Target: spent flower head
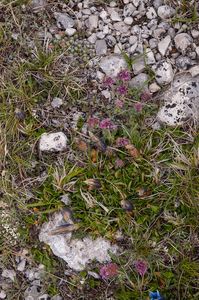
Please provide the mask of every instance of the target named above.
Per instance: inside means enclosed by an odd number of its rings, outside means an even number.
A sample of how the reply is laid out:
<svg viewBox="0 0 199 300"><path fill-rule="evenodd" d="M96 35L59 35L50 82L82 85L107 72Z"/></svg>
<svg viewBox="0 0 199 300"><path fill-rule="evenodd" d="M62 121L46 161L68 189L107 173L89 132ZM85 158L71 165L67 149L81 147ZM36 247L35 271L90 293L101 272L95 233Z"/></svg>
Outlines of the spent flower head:
<svg viewBox="0 0 199 300"><path fill-rule="evenodd" d="M102 87L107 87L109 85L113 85L113 84L115 81L110 77L105 76L102 80Z"/></svg>
<svg viewBox="0 0 199 300"><path fill-rule="evenodd" d="M152 95L150 93L146 92L142 92L140 96L141 102L145 102L151 99L152 97Z"/></svg>
<svg viewBox="0 0 199 300"><path fill-rule="evenodd" d="M120 97L123 97L128 91L128 87L127 87L124 85L120 84L117 89L117 90L120 94Z"/></svg>
<svg viewBox="0 0 199 300"><path fill-rule="evenodd" d="M164 297L161 296L158 290L156 293L152 293L151 291L149 296L152 298L149 300L164 300Z"/></svg>
<svg viewBox="0 0 199 300"><path fill-rule="evenodd" d="M117 272L119 269L117 265L115 264L117 263L110 263L108 264L104 267L101 269L100 270L100 274L102 277L102 279L108 279L110 277L114 276L118 276Z"/></svg>
<svg viewBox="0 0 199 300"><path fill-rule="evenodd" d="M119 147L126 146L130 141L130 140L123 138L118 138L117 141L117 147Z"/></svg>
<svg viewBox="0 0 199 300"><path fill-rule="evenodd" d="M136 106L135 104L134 108L139 111L140 110L142 110L142 104L140 103L136 103Z"/></svg>
<svg viewBox="0 0 199 300"><path fill-rule="evenodd" d="M98 119L94 117L92 118L90 115L87 121L87 122L90 127L94 127L99 123L99 119Z"/></svg>
<svg viewBox="0 0 199 300"><path fill-rule="evenodd" d="M105 119L100 123L100 128L102 129L103 128L108 129L106 130L110 131L110 129L115 129L115 127L112 122L111 120Z"/></svg>
<svg viewBox="0 0 199 300"><path fill-rule="evenodd" d="M124 160L122 160L118 158L116 160L115 158L116 168L121 168L125 165L123 161Z"/></svg>
<svg viewBox="0 0 199 300"><path fill-rule="evenodd" d="M119 100L117 102L116 100L116 105L122 108L123 106L123 102Z"/></svg>
<svg viewBox="0 0 199 300"><path fill-rule="evenodd" d="M126 82L128 82L130 80L130 76L129 72L123 69L117 74L116 79L122 79Z"/></svg>
<svg viewBox="0 0 199 300"><path fill-rule="evenodd" d="M147 270L147 265L146 267L147 263L143 261L137 261L136 264L136 269L139 273L141 276L145 274Z"/></svg>

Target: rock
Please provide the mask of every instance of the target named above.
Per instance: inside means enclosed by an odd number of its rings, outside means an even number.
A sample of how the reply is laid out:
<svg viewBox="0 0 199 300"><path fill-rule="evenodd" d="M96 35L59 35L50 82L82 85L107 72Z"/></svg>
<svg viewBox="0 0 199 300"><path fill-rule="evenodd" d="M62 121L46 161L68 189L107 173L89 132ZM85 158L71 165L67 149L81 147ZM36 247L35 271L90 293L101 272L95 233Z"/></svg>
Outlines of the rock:
<svg viewBox="0 0 199 300"><path fill-rule="evenodd" d="M102 20L107 19L108 14L107 11L103 10L102 10L99 15L99 16Z"/></svg>
<svg viewBox="0 0 199 300"><path fill-rule="evenodd" d="M136 7L131 3L130 3L126 5L125 6L123 10L123 13L124 17L130 17L136 9Z"/></svg>
<svg viewBox="0 0 199 300"><path fill-rule="evenodd" d="M187 68L196 64L197 63L189 58L190 57L185 56L181 56L177 58L176 61L176 65L179 69L183 70L187 70Z"/></svg>
<svg viewBox="0 0 199 300"><path fill-rule="evenodd" d="M1 290L0 293L0 299L5 299L7 295L6 294L4 290Z"/></svg>
<svg viewBox="0 0 199 300"><path fill-rule="evenodd" d="M149 47L152 49L157 47L158 46L158 42L157 39L153 38L149 40Z"/></svg>
<svg viewBox="0 0 199 300"><path fill-rule="evenodd" d="M122 21L121 17L119 16L118 12L117 12L114 10L113 10L110 17L111 17L112 21Z"/></svg>
<svg viewBox="0 0 199 300"><path fill-rule="evenodd" d="M56 132L58 133L43 133L40 138L39 147L40 151L51 152L53 152L62 151L66 149L66 146L67 138L65 134L61 132Z"/></svg>
<svg viewBox="0 0 199 300"><path fill-rule="evenodd" d="M89 28L91 31L96 28L97 28L98 24L98 16L94 15L90 15L88 21L89 19Z"/></svg>
<svg viewBox="0 0 199 300"><path fill-rule="evenodd" d="M172 27L170 27L167 32L169 36L173 39L175 36L175 29Z"/></svg>
<svg viewBox="0 0 199 300"><path fill-rule="evenodd" d="M155 130L161 130L162 126L159 122L155 122L154 125L153 123L151 127Z"/></svg>
<svg viewBox="0 0 199 300"><path fill-rule="evenodd" d="M2 276L8 278L10 278L14 283L14 277L16 277L16 272L13 270L11 270L3 269Z"/></svg>
<svg viewBox="0 0 199 300"><path fill-rule="evenodd" d="M111 245L109 241L100 237L92 241L92 237L85 237L81 240L75 239L71 240L72 233L70 232L66 234L50 236L47 233L56 227L62 224L63 220L62 214L58 212L58 213L52 216L48 223L44 223L42 227L41 231L39 235L39 240L49 245L51 248L54 254L63 259L68 263L69 267L77 271L80 271L84 269L88 263L95 259L101 263L106 263L111 261L111 259L107 252L108 248L114 255L119 251L119 247L116 245Z"/></svg>
<svg viewBox="0 0 199 300"><path fill-rule="evenodd" d="M127 25L132 25L133 21L133 18L131 17L127 17L124 19L124 23Z"/></svg>
<svg viewBox="0 0 199 300"><path fill-rule="evenodd" d="M134 86L138 88L139 88L150 78L148 74L142 73L140 73L140 74L132 78L129 82L129 87L134 87ZM147 92L149 91L148 86L148 84L146 84L142 89L142 90Z"/></svg>
<svg viewBox="0 0 199 300"><path fill-rule="evenodd" d="M179 33L181 34L177 34L174 39L176 49L184 55L188 49L188 48L191 44L192 42L193 44L193 39L189 34L185 33Z"/></svg>
<svg viewBox="0 0 199 300"><path fill-rule="evenodd" d="M34 13L37 13L46 8L47 3L46 0L34 0L32 1L31 1L30 5L33 10Z"/></svg>
<svg viewBox="0 0 199 300"><path fill-rule="evenodd" d="M19 264L18 263L17 270L22 272L23 271L24 271L26 263L26 259L24 257L24 260L23 258Z"/></svg>
<svg viewBox="0 0 199 300"><path fill-rule="evenodd" d="M65 13L55 12L54 15L57 21L57 27L63 30L68 28L72 28L75 24L78 24L77 20L75 20L70 17Z"/></svg>
<svg viewBox="0 0 199 300"><path fill-rule="evenodd" d="M159 41L160 40L163 38L166 32L166 30L162 28L158 28L154 30L153 35L155 39Z"/></svg>
<svg viewBox="0 0 199 300"><path fill-rule="evenodd" d="M67 28L65 31L66 35L71 36L72 36L76 33L76 29L72 28Z"/></svg>
<svg viewBox="0 0 199 300"><path fill-rule="evenodd" d="M164 56L166 52L171 41L171 38L168 34L164 39L160 40L162 41L158 43L158 49L162 56Z"/></svg>
<svg viewBox="0 0 199 300"><path fill-rule="evenodd" d="M117 23L113 23L115 24L113 25L115 30L116 30L122 33L127 33L130 28L130 26L128 26L123 22L115 22Z"/></svg>
<svg viewBox="0 0 199 300"><path fill-rule="evenodd" d="M199 74L199 66L195 66L191 68L187 71L193 76L191 77L193 77Z"/></svg>
<svg viewBox="0 0 199 300"><path fill-rule="evenodd" d="M66 194L64 195L59 197L56 199L61 201L66 205L68 205L72 203L72 202L68 195L70 194Z"/></svg>
<svg viewBox="0 0 199 300"><path fill-rule="evenodd" d="M178 73L175 77L172 83L171 87L168 88L169 91L164 91L162 95L161 94L161 99L165 101L165 105L158 111L157 119L160 123L164 123L170 126L176 126L181 125L187 122L191 119L198 120L199 116L199 75L193 78L192 78L191 74Z"/></svg>
<svg viewBox="0 0 199 300"><path fill-rule="evenodd" d="M127 70L128 66L128 64L125 59L122 55L110 55L101 59L99 65L103 72L109 77L115 78L117 74L122 69L123 69Z"/></svg>
<svg viewBox="0 0 199 300"><path fill-rule="evenodd" d="M97 38L96 33L95 33L91 34L91 35L88 39L88 41L92 44L94 44L96 42Z"/></svg>
<svg viewBox="0 0 199 300"><path fill-rule="evenodd" d="M51 103L52 107L57 108L58 108L63 104L63 100L61 98L55 97Z"/></svg>
<svg viewBox="0 0 199 300"><path fill-rule="evenodd" d="M24 293L24 299L27 300L46 300L48 299L48 295L47 294L43 294L43 292L42 292L40 287L36 286L32 286L28 287Z"/></svg>
<svg viewBox="0 0 199 300"><path fill-rule="evenodd" d="M153 50L152 50L149 48L147 48L146 51L146 58L145 56L146 60L146 64L149 65L156 63L156 59L155 61Z"/></svg>
<svg viewBox="0 0 199 300"><path fill-rule="evenodd" d="M169 83L173 80L174 75L172 67L172 65L165 60L162 60L160 61L151 67L152 71L154 71L156 75L156 79L159 84L165 85Z"/></svg>
<svg viewBox="0 0 199 300"><path fill-rule="evenodd" d="M157 10L158 15L161 19L165 19L172 18L175 14L175 9L171 7L168 5L165 5L158 7L158 12Z"/></svg>
<svg viewBox="0 0 199 300"><path fill-rule="evenodd" d="M129 39L129 43L132 45L136 43L137 41L137 36L130 36Z"/></svg>
<svg viewBox="0 0 199 300"><path fill-rule="evenodd" d="M195 40L198 36L199 38L199 30L193 29L192 28L191 33L192 36Z"/></svg>
<svg viewBox="0 0 199 300"><path fill-rule="evenodd" d="M11 36L13 40L18 40L19 39L19 35L17 34L12 33ZM52 36L51 35L51 37L52 37Z"/></svg>
<svg viewBox="0 0 199 300"><path fill-rule="evenodd" d="M121 49L122 51L122 45L123 44L119 43L115 45L114 49L114 53L117 54L121 54L121 53L120 49ZM120 46L120 48L119 50L119 48ZM118 46L119 46L119 47L118 47Z"/></svg>
<svg viewBox="0 0 199 300"><path fill-rule="evenodd" d="M147 10L146 15L148 19L154 19L158 16L157 15L153 7L149 7Z"/></svg>
<svg viewBox="0 0 199 300"><path fill-rule="evenodd" d="M60 295L56 295L52 297L51 300L63 300L63 299Z"/></svg>
<svg viewBox="0 0 199 300"><path fill-rule="evenodd" d="M100 275L95 272L89 271L88 270L88 275L89 275L95 278L96 279L100 279Z"/></svg>
<svg viewBox="0 0 199 300"><path fill-rule="evenodd" d="M154 93L162 89L161 88L161 87L156 84L158 83L153 83L149 85L149 91L150 93Z"/></svg>
<svg viewBox="0 0 199 300"><path fill-rule="evenodd" d="M96 55L100 55L108 53L107 52L107 45L105 41L106 40L97 40L96 43Z"/></svg>

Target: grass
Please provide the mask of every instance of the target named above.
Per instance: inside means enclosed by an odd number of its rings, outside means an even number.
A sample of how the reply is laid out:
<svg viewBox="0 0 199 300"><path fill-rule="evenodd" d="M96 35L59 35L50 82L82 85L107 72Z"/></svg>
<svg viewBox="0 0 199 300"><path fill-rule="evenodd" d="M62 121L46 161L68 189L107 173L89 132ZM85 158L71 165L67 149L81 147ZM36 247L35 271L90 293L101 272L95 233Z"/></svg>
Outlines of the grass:
<svg viewBox="0 0 199 300"><path fill-rule="evenodd" d="M161 130L153 130L145 124L147 119L155 116L158 106L151 102L143 103L142 111L136 111L133 107L140 99L141 90L133 89L124 100L123 108L114 107L98 98L90 101L100 119L109 118L117 127L109 132L97 126L90 131L102 138L108 147L107 153L97 151L95 145L89 141L89 151L80 150L72 139L82 137L79 133L85 120L81 118L78 123L78 130L74 132L61 124L58 129L65 130L70 143L65 154L41 154L38 150L38 140L43 132L58 131L49 120L53 119L60 120L64 116L58 111L52 111L46 103L55 97L64 99L63 111L68 114L71 106L77 106L85 112L93 111L88 106L88 91L93 89L92 83L83 85L79 79L78 66L82 64L82 70L92 56L91 47L85 44L75 45L75 39L68 39L63 35L60 41L45 42L34 37L34 48L27 47L27 41L32 37L30 32L25 41L20 38L16 42L11 39L12 27L18 32L28 32L27 21L20 8L20 4L28 4L29 1L15 1L9 4L5 0L5 9L9 5L9 9L5 11L5 24L0 27L1 44L0 49L3 60L0 65L0 98L1 138L0 147L1 177L0 184L1 190L0 213L1 239L1 267L16 268L14 257L21 254L14 249L19 245L29 250L27 257L36 268L36 261L44 265L46 277L42 279L42 286L51 296L60 292L59 286L60 274L64 273L65 263L56 257L48 246L42 247L38 239L39 230L44 222L63 205L59 197L68 193L72 201L71 208L77 228L73 234L73 238L82 238L88 234L94 238L101 236L116 244L115 233L118 229L124 230L125 240L118 245L123 245L124 251L116 257L110 253L113 261L119 266L118 276L111 281L104 281L104 289L100 281L88 275L90 270L99 274L101 266L95 260L85 270L66 279L62 278L66 283L74 298L81 297L86 290L89 296L97 290L96 299L101 296L106 298L106 289L113 288L115 299L147 299L150 291L158 290L165 299L197 299L199 294L198 238L197 234L198 222L198 186L199 174L198 170L199 150L197 127L175 128L163 126ZM18 276L13 287L8 293L11 299L23 299L24 292L30 282L21 283ZM118 148L116 140L121 137L129 139L131 145L135 145L141 156L137 159L124 147ZM147 272L142 278L136 270L134 263L139 260L147 262ZM101 189L91 189L83 181L95 177L102 185ZM130 200L134 206L134 211L128 213L121 208L121 202L124 198ZM17 119L15 115L16 107L26 111L26 117L24 121ZM31 29L37 30L39 22L36 16L30 16ZM66 69L62 68L70 56L76 58ZM188 13L188 4L183 2L182 14ZM38 181L38 177L46 171L45 181ZM147 66L145 61L146 68L153 80L155 75ZM117 159L122 160L124 165L121 169L117 165ZM191 21L196 21L195 6ZM148 191L143 195L139 192L144 188ZM189 22L181 17L178 21ZM11 19L14 13L16 19ZM178 10L176 9L175 23Z"/></svg>

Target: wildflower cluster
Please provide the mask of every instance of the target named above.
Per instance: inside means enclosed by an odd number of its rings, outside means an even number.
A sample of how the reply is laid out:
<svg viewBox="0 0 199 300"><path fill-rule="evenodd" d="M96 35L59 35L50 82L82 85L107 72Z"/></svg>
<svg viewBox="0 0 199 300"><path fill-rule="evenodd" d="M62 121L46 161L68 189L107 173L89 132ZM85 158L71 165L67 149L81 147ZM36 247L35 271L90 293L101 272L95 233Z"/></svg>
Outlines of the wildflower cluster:
<svg viewBox="0 0 199 300"><path fill-rule="evenodd" d="M125 165L123 161L124 160L122 160L118 158L116 160L115 158L116 168L121 168Z"/></svg>
<svg viewBox="0 0 199 300"><path fill-rule="evenodd" d="M118 79L122 79L126 82L128 82L130 80L130 76L129 72L123 69L117 74L116 79L120 80Z"/></svg>
<svg viewBox="0 0 199 300"><path fill-rule="evenodd" d="M136 269L139 273L142 277L146 272L147 270L147 263L143 261L137 261L136 264Z"/></svg>
<svg viewBox="0 0 199 300"><path fill-rule="evenodd" d="M117 91L119 91L121 97L125 97L123 96L128 92L128 88L124 85L120 84L117 89Z"/></svg>
<svg viewBox="0 0 199 300"><path fill-rule="evenodd" d="M123 138L118 138L117 141L117 147L119 147L126 146L130 141L130 140Z"/></svg>
<svg viewBox="0 0 199 300"><path fill-rule="evenodd" d="M91 127L96 127L94 126L98 125L99 121L99 119L94 117L92 118L90 115L87 121L88 125Z"/></svg>
<svg viewBox="0 0 199 300"><path fill-rule="evenodd" d="M116 263L110 263L108 264L104 267L101 269L100 270L100 275L101 275L103 279L108 279L109 277L116 276L114 277L118 276L118 275L117 271L119 270L118 265L117 267Z"/></svg>
<svg viewBox="0 0 199 300"><path fill-rule="evenodd" d="M111 85L112 86L115 81L110 77L106 77L106 75L102 80L102 87L108 87L106 86Z"/></svg>
<svg viewBox="0 0 199 300"><path fill-rule="evenodd" d="M115 129L115 127L112 122L113 121L107 120L109 119L104 119L100 124L100 128L102 129L103 128L107 129L109 132L111 129Z"/></svg>

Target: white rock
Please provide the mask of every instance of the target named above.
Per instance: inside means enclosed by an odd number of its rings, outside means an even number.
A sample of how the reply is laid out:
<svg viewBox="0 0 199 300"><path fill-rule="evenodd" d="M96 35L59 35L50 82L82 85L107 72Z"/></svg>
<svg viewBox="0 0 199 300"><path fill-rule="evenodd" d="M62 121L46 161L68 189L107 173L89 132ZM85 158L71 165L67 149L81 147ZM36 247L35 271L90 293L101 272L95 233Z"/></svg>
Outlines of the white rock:
<svg viewBox="0 0 199 300"><path fill-rule="evenodd" d="M105 25L103 29L103 34L106 35L109 33L109 29L108 25Z"/></svg>
<svg viewBox="0 0 199 300"><path fill-rule="evenodd" d="M101 93L106 99L110 99L111 97L111 95L109 91L105 90L104 89Z"/></svg>
<svg viewBox="0 0 199 300"><path fill-rule="evenodd" d="M150 19L155 19L157 16L156 12L153 7L149 7L147 12L146 13L147 18Z"/></svg>
<svg viewBox="0 0 199 300"><path fill-rule="evenodd" d="M98 24L98 16L94 15L90 15L92 16L89 16L89 29L91 30L95 28L97 28Z"/></svg>
<svg viewBox="0 0 199 300"><path fill-rule="evenodd" d="M114 53L117 54L121 54L121 51L120 50L121 48L122 51L122 47L123 47L121 43L120 42L116 44L114 48ZM119 50L119 48L120 46L120 48ZM118 46L119 46L119 47L118 47Z"/></svg>
<svg viewBox="0 0 199 300"><path fill-rule="evenodd" d="M63 104L63 100L61 98L55 97L51 103L51 104L54 108L58 108Z"/></svg>
<svg viewBox="0 0 199 300"><path fill-rule="evenodd" d="M130 17L136 9L136 7L131 3L128 4L124 7L123 12L124 17Z"/></svg>
<svg viewBox="0 0 199 300"><path fill-rule="evenodd" d="M127 25L123 22L115 22L117 23L113 23L115 24L113 25L115 30L119 31L121 33L127 33L130 28L131 27Z"/></svg>
<svg viewBox="0 0 199 300"><path fill-rule="evenodd" d="M114 10L113 10L110 17L111 17L112 21L122 21L121 17L119 16L118 12L117 12Z"/></svg>
<svg viewBox="0 0 199 300"><path fill-rule="evenodd" d="M100 31L99 33L98 31L96 35L98 39L104 39L105 35L104 33Z"/></svg>
<svg viewBox="0 0 199 300"><path fill-rule="evenodd" d="M162 41L158 43L158 49L162 56L164 56L166 52L171 41L171 37L168 35L162 40L160 40Z"/></svg>
<svg viewBox="0 0 199 300"><path fill-rule="evenodd" d="M125 4L128 4L129 2L129 0L123 0L124 5Z"/></svg>
<svg viewBox="0 0 199 300"><path fill-rule="evenodd" d="M195 51L197 55L198 57L199 55L199 47L196 47Z"/></svg>
<svg viewBox="0 0 199 300"><path fill-rule="evenodd" d="M104 78L105 74L99 71L97 71L97 77L100 81L101 80Z"/></svg>
<svg viewBox="0 0 199 300"><path fill-rule="evenodd" d="M136 43L137 41L137 36L130 36L129 39L129 43L132 45Z"/></svg>
<svg viewBox="0 0 199 300"><path fill-rule="evenodd" d="M4 290L1 290L0 293L0 299L5 299L6 298L6 294Z"/></svg>
<svg viewBox="0 0 199 300"><path fill-rule="evenodd" d="M8 278L10 278L14 283L14 277L16 277L16 272L13 270L11 270L3 269L2 276Z"/></svg>
<svg viewBox="0 0 199 300"><path fill-rule="evenodd" d="M198 37L199 37L199 30L193 29L191 30L191 34L194 39Z"/></svg>
<svg viewBox="0 0 199 300"><path fill-rule="evenodd" d="M92 33L90 37L89 36L88 41L92 44L94 44L96 42L97 38L97 37L96 33Z"/></svg>
<svg viewBox="0 0 199 300"><path fill-rule="evenodd" d="M102 20L107 19L108 13L104 10L102 10L99 15Z"/></svg>
<svg viewBox="0 0 199 300"><path fill-rule="evenodd" d="M127 70L128 66L128 64L122 55L111 55L113 54L106 56L101 59L99 64L101 69L102 69L105 74L109 77L115 78L121 69L123 69Z"/></svg>
<svg viewBox="0 0 199 300"><path fill-rule="evenodd" d="M127 17L124 19L124 23L128 25L132 25L133 21L133 18L131 17Z"/></svg>
<svg viewBox="0 0 199 300"><path fill-rule="evenodd" d="M149 91L150 93L154 93L160 90L161 90L161 88L158 84L157 86L157 83L153 83L149 85Z"/></svg>
<svg viewBox="0 0 199 300"><path fill-rule="evenodd" d="M153 123L151 127L155 130L161 130L162 126L159 122L155 122L154 125Z"/></svg>
<svg viewBox="0 0 199 300"><path fill-rule="evenodd" d="M192 42L193 44L193 39L189 34L185 33L181 33L177 35L176 35L174 39L176 49L184 55L186 52L188 48L191 44Z"/></svg>
<svg viewBox="0 0 199 300"><path fill-rule="evenodd" d="M34 13L38 13L39 12L45 8L47 4L46 0L35 0L31 1L30 5L33 10Z"/></svg>
<svg viewBox="0 0 199 300"><path fill-rule="evenodd" d="M76 29L72 28L67 28L65 31L66 35L71 36L72 36L76 33Z"/></svg>
<svg viewBox="0 0 199 300"><path fill-rule="evenodd" d="M61 201L66 205L72 204L70 203L72 202L71 199L69 198L69 194L65 194L65 195L58 197L58 199L56 199Z"/></svg>
<svg viewBox="0 0 199 300"><path fill-rule="evenodd" d="M63 259L68 263L69 267L77 271L80 271L84 269L88 263L95 259L102 263L106 263L111 261L111 259L107 252L108 248L114 255L119 251L119 247L116 245L111 245L109 241L104 239L100 237L93 241L92 242L92 237L86 237L80 240L76 239L71 240L72 233L70 232L66 234L49 236L47 233L56 227L63 224L63 219L62 214L58 212L58 213L53 216L48 223L44 223L41 231L39 235L39 240L49 245L51 248L54 254Z"/></svg>
<svg viewBox="0 0 199 300"><path fill-rule="evenodd" d="M17 34L13 34L15 33L11 34L12 39L15 40L19 39L19 35ZM52 38L52 35L51 36Z"/></svg>
<svg viewBox="0 0 199 300"><path fill-rule="evenodd" d="M24 271L26 263L26 259L24 257L24 260L23 258L19 264L18 263L17 270L22 272L23 271Z"/></svg>
<svg viewBox="0 0 199 300"><path fill-rule="evenodd" d="M131 87L135 87L134 86L138 88L139 88L149 79L149 75L144 73L142 73L138 75L133 77L129 82L129 86ZM147 92L149 91L148 86L148 84L146 84L142 89L142 90Z"/></svg>
<svg viewBox="0 0 199 300"><path fill-rule="evenodd" d="M140 6L141 0L133 0L133 3L135 7L138 7L139 4Z"/></svg>
<svg viewBox="0 0 199 300"><path fill-rule="evenodd" d="M76 24L78 23L77 21L71 18L65 13L58 12L54 12L54 15L57 21L57 27L63 30L64 27L64 29L71 28Z"/></svg>
<svg viewBox="0 0 199 300"><path fill-rule="evenodd" d="M193 77L199 74L199 66L195 66L191 68L187 71L193 76L191 77Z"/></svg>
<svg viewBox="0 0 199 300"><path fill-rule="evenodd" d="M160 6L158 9L158 13L157 11L159 17L162 19L167 19L173 17L175 14L175 9L171 7L168 5L162 5L164 6Z"/></svg>
<svg viewBox="0 0 199 300"><path fill-rule="evenodd" d="M165 85L169 83L173 80L174 74L171 64L169 63L165 60L162 60L160 61L151 67L151 69L155 72L156 76L156 79L159 84Z"/></svg>
<svg viewBox="0 0 199 300"><path fill-rule="evenodd" d="M117 5L118 4L114 1L112 1L109 3L110 7L116 7Z"/></svg>
<svg viewBox="0 0 199 300"><path fill-rule="evenodd" d="M138 44L136 41L130 48L130 52L132 55L135 51L138 45Z"/></svg>
<svg viewBox="0 0 199 300"><path fill-rule="evenodd" d="M107 45L105 41L106 40L97 40L96 43L96 55L100 55L108 53L107 52Z"/></svg>
<svg viewBox="0 0 199 300"><path fill-rule="evenodd" d="M66 135L62 132L58 132L56 133L43 133L40 138L39 147L40 151L51 152L53 152L62 151L66 149L66 145L67 139Z"/></svg>
<svg viewBox="0 0 199 300"><path fill-rule="evenodd" d="M156 63L156 62L153 51L149 48L147 48L146 51L146 64L149 65Z"/></svg>

